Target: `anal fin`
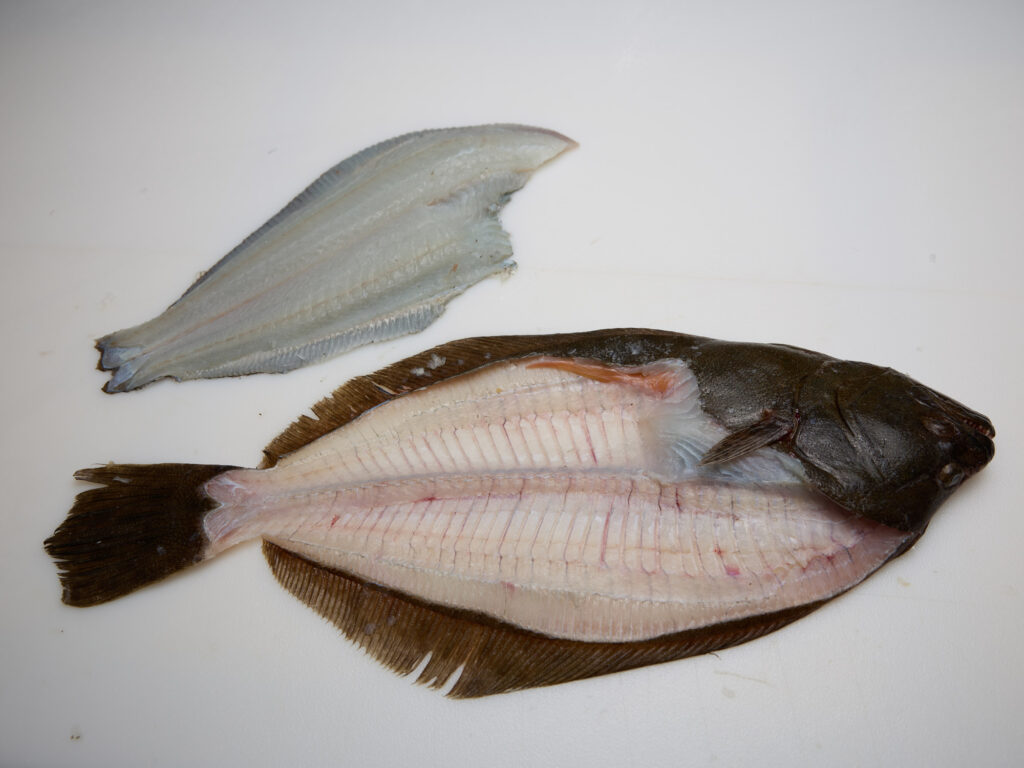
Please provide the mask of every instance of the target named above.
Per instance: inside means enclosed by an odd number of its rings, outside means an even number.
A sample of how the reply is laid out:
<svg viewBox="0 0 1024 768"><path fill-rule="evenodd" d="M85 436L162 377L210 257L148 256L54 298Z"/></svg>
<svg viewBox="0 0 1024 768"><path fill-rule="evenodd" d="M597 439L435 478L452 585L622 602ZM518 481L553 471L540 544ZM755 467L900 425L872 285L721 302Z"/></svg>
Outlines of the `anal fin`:
<svg viewBox="0 0 1024 768"><path fill-rule="evenodd" d="M525 630L477 613L435 605L320 565L265 540L264 552L276 578L285 588L341 629L344 635L385 666L399 674L409 675L430 655L416 682L438 689L450 684L449 697L470 698L540 686L551 685L678 659L736 645L778 629L819 607L823 601L760 616L635 642L585 642L554 638ZM451 678L462 669L454 683Z"/></svg>

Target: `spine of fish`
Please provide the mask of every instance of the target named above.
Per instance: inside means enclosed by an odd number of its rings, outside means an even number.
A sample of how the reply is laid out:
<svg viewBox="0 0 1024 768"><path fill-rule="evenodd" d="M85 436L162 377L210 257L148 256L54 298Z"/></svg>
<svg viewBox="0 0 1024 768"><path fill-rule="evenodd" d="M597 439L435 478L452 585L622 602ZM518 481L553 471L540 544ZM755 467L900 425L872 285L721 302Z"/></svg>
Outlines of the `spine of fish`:
<svg viewBox="0 0 1024 768"><path fill-rule="evenodd" d="M215 265L162 314L146 323L107 335L98 341L101 369L113 372L105 392L127 392L164 377L181 380L286 371L322 360L352 348L422 330L441 314L449 300L486 277L512 270L512 245L497 216L504 205L538 168L577 144L555 131L516 125L490 125L425 131L401 136L364 150L329 170Z"/></svg>

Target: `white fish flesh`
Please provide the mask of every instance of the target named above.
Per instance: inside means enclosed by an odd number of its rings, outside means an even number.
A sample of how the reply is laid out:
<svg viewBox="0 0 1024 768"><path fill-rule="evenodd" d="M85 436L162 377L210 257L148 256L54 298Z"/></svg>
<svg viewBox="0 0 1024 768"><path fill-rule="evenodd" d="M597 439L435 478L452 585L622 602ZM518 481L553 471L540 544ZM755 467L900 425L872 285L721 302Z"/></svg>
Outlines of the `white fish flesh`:
<svg viewBox="0 0 1024 768"><path fill-rule="evenodd" d="M918 539L938 505L993 456L993 430L986 418L894 371L776 345L737 344L663 332L618 330L556 336L483 338L452 342L345 385L270 444L264 469L180 465L111 465L77 474L104 487L84 492L46 547L63 568L64 600L74 606L101 603L244 542L259 539L281 583L390 668L408 674L431 655L419 678L459 696L474 696L576 679L723 648L779 628L855 585Z"/></svg>
<svg viewBox="0 0 1024 768"><path fill-rule="evenodd" d="M100 369L113 371L104 391L113 393L133 390L165 376L180 380L291 370L358 346L422 330L441 314L449 300L484 278L513 268L510 239L497 220L500 209L537 168L576 145L572 140L552 131L513 124L414 132L370 147L330 169L201 277L179 300L153 320L99 339Z"/></svg>

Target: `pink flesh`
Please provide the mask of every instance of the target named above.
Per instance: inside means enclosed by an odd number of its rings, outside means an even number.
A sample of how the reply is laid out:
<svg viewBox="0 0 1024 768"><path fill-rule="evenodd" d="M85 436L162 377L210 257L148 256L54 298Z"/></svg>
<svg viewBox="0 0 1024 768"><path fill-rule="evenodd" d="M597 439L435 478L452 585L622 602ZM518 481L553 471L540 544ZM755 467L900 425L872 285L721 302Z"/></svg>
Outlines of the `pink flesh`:
<svg viewBox="0 0 1024 768"><path fill-rule="evenodd" d="M682 363L659 363L640 369L616 369L543 359L502 364L391 401L282 460L273 470L234 470L207 483L208 493L224 505L208 515L209 557L238 542L260 536L311 559L433 602L480 611L522 627L554 636L593 641L635 640L769 612L826 598L859 582L883 563L907 539L905 534L848 514L802 487L784 466L773 471L779 482L744 485L703 476L674 465L664 423L676 419L708 446L725 434L700 413L695 380Z"/></svg>

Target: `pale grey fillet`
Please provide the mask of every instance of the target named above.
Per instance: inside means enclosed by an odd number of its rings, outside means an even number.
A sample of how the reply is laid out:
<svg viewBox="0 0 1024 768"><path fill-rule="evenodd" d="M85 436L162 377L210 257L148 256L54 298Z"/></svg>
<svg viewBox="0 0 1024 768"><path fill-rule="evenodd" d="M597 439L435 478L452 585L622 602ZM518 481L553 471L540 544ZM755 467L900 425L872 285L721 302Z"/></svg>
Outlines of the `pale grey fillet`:
<svg viewBox="0 0 1024 768"><path fill-rule="evenodd" d="M443 311L448 301L483 278L513 269L511 244L497 217L502 207L536 169L576 144L554 131L515 125L491 125L426 131L402 136L366 149L329 170L199 279L181 298L154 320L100 338L101 368L114 372L104 390L115 393L136 389L164 376L182 380L291 370L365 344L423 330Z"/></svg>

